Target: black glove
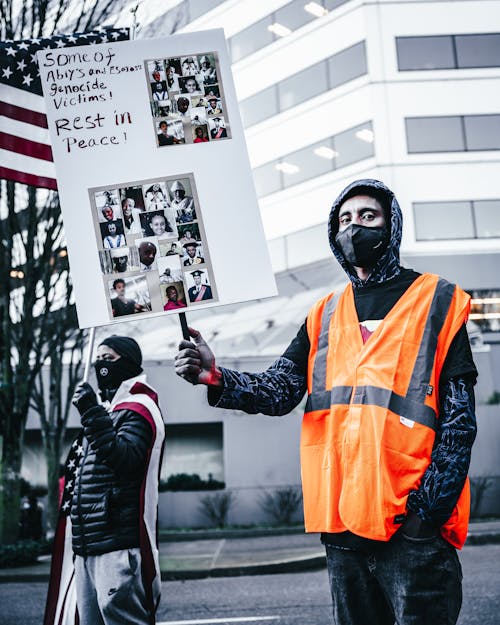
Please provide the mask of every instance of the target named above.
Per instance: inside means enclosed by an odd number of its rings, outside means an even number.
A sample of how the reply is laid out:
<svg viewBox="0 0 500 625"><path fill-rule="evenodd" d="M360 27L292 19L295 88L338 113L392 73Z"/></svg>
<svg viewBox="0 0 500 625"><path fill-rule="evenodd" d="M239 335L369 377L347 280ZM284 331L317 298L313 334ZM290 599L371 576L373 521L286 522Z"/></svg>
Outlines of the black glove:
<svg viewBox="0 0 500 625"><path fill-rule="evenodd" d="M92 387L86 382L80 382L77 386L73 395L72 402L79 412L81 416L88 410L93 407L98 405L97 397Z"/></svg>

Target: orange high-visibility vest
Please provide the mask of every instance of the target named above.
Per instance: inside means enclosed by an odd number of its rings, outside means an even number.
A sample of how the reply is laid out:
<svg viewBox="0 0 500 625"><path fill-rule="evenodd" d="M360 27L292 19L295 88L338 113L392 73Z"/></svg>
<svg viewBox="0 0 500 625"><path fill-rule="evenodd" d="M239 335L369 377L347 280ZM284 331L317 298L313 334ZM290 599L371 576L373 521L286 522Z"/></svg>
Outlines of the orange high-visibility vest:
<svg viewBox="0 0 500 625"><path fill-rule="evenodd" d="M308 396L301 434L301 462L306 532L341 532L347 530L365 538L387 541L399 528L406 512L406 503L409 492L417 488L424 473L430 463L439 411L439 378L451 342L467 318L470 305L470 296L456 286L432 274L422 274L407 290L363 345L351 284L342 292L331 294L314 304L307 318L307 329L311 345L308 364ZM466 539L470 501L468 479L453 513L441 530L443 538L460 548Z"/></svg>

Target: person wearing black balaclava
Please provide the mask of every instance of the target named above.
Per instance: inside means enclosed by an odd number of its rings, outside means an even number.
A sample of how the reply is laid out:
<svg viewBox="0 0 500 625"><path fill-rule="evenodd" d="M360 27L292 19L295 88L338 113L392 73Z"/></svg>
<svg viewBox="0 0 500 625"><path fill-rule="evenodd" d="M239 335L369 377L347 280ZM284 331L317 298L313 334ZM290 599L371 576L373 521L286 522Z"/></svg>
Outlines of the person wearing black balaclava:
<svg viewBox="0 0 500 625"><path fill-rule="evenodd" d="M191 341L181 341L175 363L176 373L193 384L206 384L210 406L281 416L296 408L307 390L308 395L302 427L301 462L306 532L320 532L325 549L336 625L455 625L461 606L461 573L456 551L465 542L469 510L468 466L476 429L473 388L477 375L465 326L471 298L459 288L432 274L421 274L401 266L399 256L402 232L402 212L392 191L378 180L365 179L353 182L341 192L331 208L327 231L332 252L349 277L348 286L317 301L286 351L264 373L244 373L217 366L214 355L197 330L190 328Z"/></svg>
<svg viewBox="0 0 500 625"><path fill-rule="evenodd" d="M101 403L90 384L82 381L77 387L72 400L81 417L82 431L72 447L66 467L66 488L70 493L62 505L63 512L69 505L78 617L69 600L64 599L58 609L51 597L55 592L49 591L44 625L51 625L58 621L59 609L68 612L68 622L84 625L116 625L126 623L148 625L152 622L159 601L160 575L157 549L155 543L159 473L164 435L164 426L159 407L157 394L147 383L142 367L142 354L138 343L130 337L113 335L100 342L94 366ZM52 576L58 583L67 568L54 569L61 557L54 555ZM73 597L66 586L62 582L56 592ZM56 537L55 546L65 543Z"/></svg>

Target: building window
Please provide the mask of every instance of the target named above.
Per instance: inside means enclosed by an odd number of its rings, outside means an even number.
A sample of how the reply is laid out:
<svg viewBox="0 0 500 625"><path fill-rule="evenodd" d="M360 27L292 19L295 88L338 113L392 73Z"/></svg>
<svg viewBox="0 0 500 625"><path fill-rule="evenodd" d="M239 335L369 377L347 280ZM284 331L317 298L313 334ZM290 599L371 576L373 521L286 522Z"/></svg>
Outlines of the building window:
<svg viewBox="0 0 500 625"><path fill-rule="evenodd" d="M328 90L327 74L325 62L322 61L301 71L278 83L277 86L279 98L279 107L282 112L302 102L310 99Z"/></svg>
<svg viewBox="0 0 500 625"><path fill-rule="evenodd" d="M332 89L367 73L367 66L365 42L362 41L330 57L328 61L329 77L329 88Z"/></svg>
<svg viewBox="0 0 500 625"><path fill-rule="evenodd" d="M496 290L474 290L469 292L472 297L471 306L471 311L469 317L470 321L477 325L482 332L500 332L500 291Z"/></svg>
<svg viewBox="0 0 500 625"><path fill-rule="evenodd" d="M396 37L396 44L399 71L418 70L458 69L469 68L500 67L500 34L496 33L487 34L404 37Z"/></svg>
<svg viewBox="0 0 500 625"><path fill-rule="evenodd" d="M486 238L500 237L500 200L478 200L470 201L413 202L416 237L417 240L440 240Z"/></svg>
<svg viewBox="0 0 500 625"><path fill-rule="evenodd" d="M311 66L240 102L240 107L245 128L250 126L299 104L327 91L367 73L367 67L365 42L362 41L316 64Z"/></svg>
<svg viewBox="0 0 500 625"><path fill-rule="evenodd" d="M320 17L349 0L315 0L315 2L309 2L302 0L292 0L292 1L243 30L236 34L227 41L233 63L238 61L277 40L290 34L316 18Z"/></svg>
<svg viewBox="0 0 500 625"><path fill-rule="evenodd" d="M196 473L204 481L211 479L224 482L223 449L223 424L219 423L195 423L166 425L166 443L162 469L162 480L167 480L169 476L183 474L191 475Z"/></svg>
<svg viewBox="0 0 500 625"><path fill-rule="evenodd" d="M236 34L228 40L232 61L234 63L260 49L272 43L275 39L272 32L268 28L272 23L271 14L262 19Z"/></svg>
<svg viewBox="0 0 500 625"><path fill-rule="evenodd" d="M374 156L374 135L371 122L367 122L333 136L327 137L320 141L288 154L276 160L254 169L253 173L258 197L262 197L356 162Z"/></svg>
<svg viewBox="0 0 500 625"><path fill-rule="evenodd" d="M443 152L489 150L500 150L500 115L493 114L491 115L451 116L431 117L405 118L408 153Z"/></svg>
<svg viewBox="0 0 500 625"><path fill-rule="evenodd" d="M494 67L500 66L500 33L494 34L464 35L456 35L455 40L457 59L457 66L460 68L471 68Z"/></svg>
<svg viewBox="0 0 500 625"><path fill-rule="evenodd" d="M243 123L244 127L249 127L279 113L279 109L277 93L277 89L275 85L270 86L272 87L267 88L244 100L239 103Z"/></svg>

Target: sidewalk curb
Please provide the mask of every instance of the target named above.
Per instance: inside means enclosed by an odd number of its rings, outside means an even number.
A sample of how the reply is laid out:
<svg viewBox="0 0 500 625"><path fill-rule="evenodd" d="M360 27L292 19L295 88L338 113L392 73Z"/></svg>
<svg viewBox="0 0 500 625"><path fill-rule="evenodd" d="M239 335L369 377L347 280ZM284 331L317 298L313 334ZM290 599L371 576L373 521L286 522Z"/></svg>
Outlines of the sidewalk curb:
<svg viewBox="0 0 500 625"><path fill-rule="evenodd" d="M192 579L202 579L212 577L230 577L252 575L260 575L282 573L289 573L320 569L326 567L326 559L324 554L314 556L307 556L303 558L297 558L290 560L271 563L263 563L256 565L246 565L222 567L215 567L211 569L194 570L176 571L162 570L161 575L162 581L168 581Z"/></svg>

